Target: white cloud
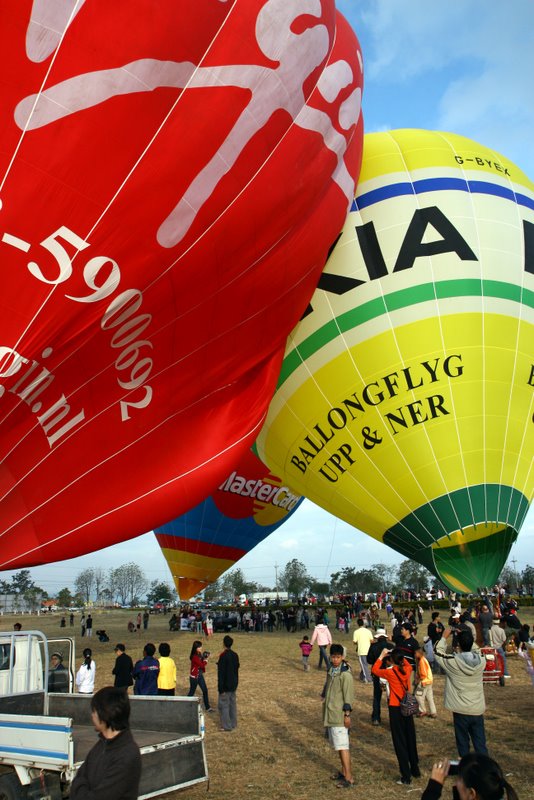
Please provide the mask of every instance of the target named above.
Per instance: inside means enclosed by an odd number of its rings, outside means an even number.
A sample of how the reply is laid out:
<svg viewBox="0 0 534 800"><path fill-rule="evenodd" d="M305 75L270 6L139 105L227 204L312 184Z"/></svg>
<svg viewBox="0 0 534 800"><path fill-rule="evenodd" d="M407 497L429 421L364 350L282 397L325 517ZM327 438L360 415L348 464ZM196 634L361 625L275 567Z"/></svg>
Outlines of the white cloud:
<svg viewBox="0 0 534 800"><path fill-rule="evenodd" d="M282 541L277 545L283 549L289 550L297 548L299 544L297 539L290 538Z"/></svg>

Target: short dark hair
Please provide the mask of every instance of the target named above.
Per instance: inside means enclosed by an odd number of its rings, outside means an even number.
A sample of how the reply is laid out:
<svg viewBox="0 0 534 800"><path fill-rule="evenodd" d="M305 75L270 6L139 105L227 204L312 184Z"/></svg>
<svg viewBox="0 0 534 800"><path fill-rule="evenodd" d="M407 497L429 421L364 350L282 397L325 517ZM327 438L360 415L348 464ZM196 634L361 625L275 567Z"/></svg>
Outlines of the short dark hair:
<svg viewBox="0 0 534 800"><path fill-rule="evenodd" d="M127 689L109 686L101 689L94 694L91 699L91 708L98 716L100 720L109 728L116 731L124 730L129 727L130 705Z"/></svg>
<svg viewBox="0 0 534 800"><path fill-rule="evenodd" d="M340 644L333 643L335 644L331 644L330 649L330 655L339 655L343 656L344 650L343 646Z"/></svg>
<svg viewBox="0 0 534 800"><path fill-rule="evenodd" d="M457 637L457 641L461 651L463 652L467 652L471 651L474 642L474 638L470 630L459 630Z"/></svg>
<svg viewBox="0 0 534 800"><path fill-rule="evenodd" d="M158 650L159 654L163 657L167 657L170 655L171 649L169 644L165 642L159 644Z"/></svg>
<svg viewBox="0 0 534 800"><path fill-rule="evenodd" d="M233 640L234 641L232 637L228 635L225 635L223 639L223 645L227 648L231 648L233 644Z"/></svg>
<svg viewBox="0 0 534 800"><path fill-rule="evenodd" d="M146 656L153 657L156 650L156 646L152 643L147 643L144 647L144 652Z"/></svg>
<svg viewBox="0 0 534 800"><path fill-rule="evenodd" d="M123 643L119 643L114 647L115 651L120 650L121 652L125 652L126 650L126 648L124 644Z"/></svg>
<svg viewBox="0 0 534 800"><path fill-rule="evenodd" d="M433 612L432 613L432 620L434 620L441 615L439 611L435 611Z"/></svg>

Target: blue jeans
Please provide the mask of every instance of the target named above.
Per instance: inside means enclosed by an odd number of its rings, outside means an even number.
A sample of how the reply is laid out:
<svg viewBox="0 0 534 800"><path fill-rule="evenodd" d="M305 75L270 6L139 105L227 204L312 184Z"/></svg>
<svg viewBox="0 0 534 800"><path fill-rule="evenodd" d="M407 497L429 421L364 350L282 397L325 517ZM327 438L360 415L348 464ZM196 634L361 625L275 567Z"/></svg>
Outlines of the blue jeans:
<svg viewBox="0 0 534 800"><path fill-rule="evenodd" d="M498 647L496 648L495 648L497 652L498 653L502 656L504 669L504 674L507 675L509 674L507 664L507 660L505 651L503 647Z"/></svg>
<svg viewBox="0 0 534 800"><path fill-rule="evenodd" d="M469 715L453 712L453 716L456 744L459 756L462 758L470 752L470 738L472 742L474 751L478 753L489 755L487 750L483 715Z"/></svg>
<svg viewBox="0 0 534 800"><path fill-rule="evenodd" d="M197 686L201 689L205 710L207 711L210 707L207 685L206 685L203 673L200 671L197 679L190 677L190 689L187 696L191 697L195 694Z"/></svg>
<svg viewBox="0 0 534 800"><path fill-rule="evenodd" d="M327 645L319 645L319 661L318 668L320 669L322 665L322 661L325 660L325 664L327 671L330 667L330 663L329 658L327 652Z"/></svg>

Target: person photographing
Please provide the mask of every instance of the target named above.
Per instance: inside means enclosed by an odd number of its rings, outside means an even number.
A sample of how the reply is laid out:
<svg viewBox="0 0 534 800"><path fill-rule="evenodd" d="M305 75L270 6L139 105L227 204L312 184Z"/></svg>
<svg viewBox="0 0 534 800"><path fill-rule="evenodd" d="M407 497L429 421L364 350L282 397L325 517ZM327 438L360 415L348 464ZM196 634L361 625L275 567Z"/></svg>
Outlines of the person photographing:
<svg viewBox="0 0 534 800"><path fill-rule="evenodd" d="M455 783L452 787L452 794L453 800L505 800L519 800L514 788L507 782L499 765L487 755L479 753L470 753L461 759L459 763L454 765L457 769L457 775ZM421 796L421 800L439 800L447 777L451 774L453 764L445 758L437 761L433 765L430 778L426 788Z"/></svg>

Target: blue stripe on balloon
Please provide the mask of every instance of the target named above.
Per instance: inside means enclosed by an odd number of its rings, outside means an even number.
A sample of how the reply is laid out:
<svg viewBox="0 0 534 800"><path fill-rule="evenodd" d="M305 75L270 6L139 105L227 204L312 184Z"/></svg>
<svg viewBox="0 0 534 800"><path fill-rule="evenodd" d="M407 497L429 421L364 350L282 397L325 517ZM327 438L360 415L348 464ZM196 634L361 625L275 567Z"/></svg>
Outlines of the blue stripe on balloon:
<svg viewBox="0 0 534 800"><path fill-rule="evenodd" d="M352 204L351 211L361 210L388 199L396 197L442 191L459 191L496 196L506 199L528 208L534 211L534 200L527 196L500 185L478 180L469 181L458 178L431 178L408 182L403 182L392 184L372 190L357 197Z"/></svg>

